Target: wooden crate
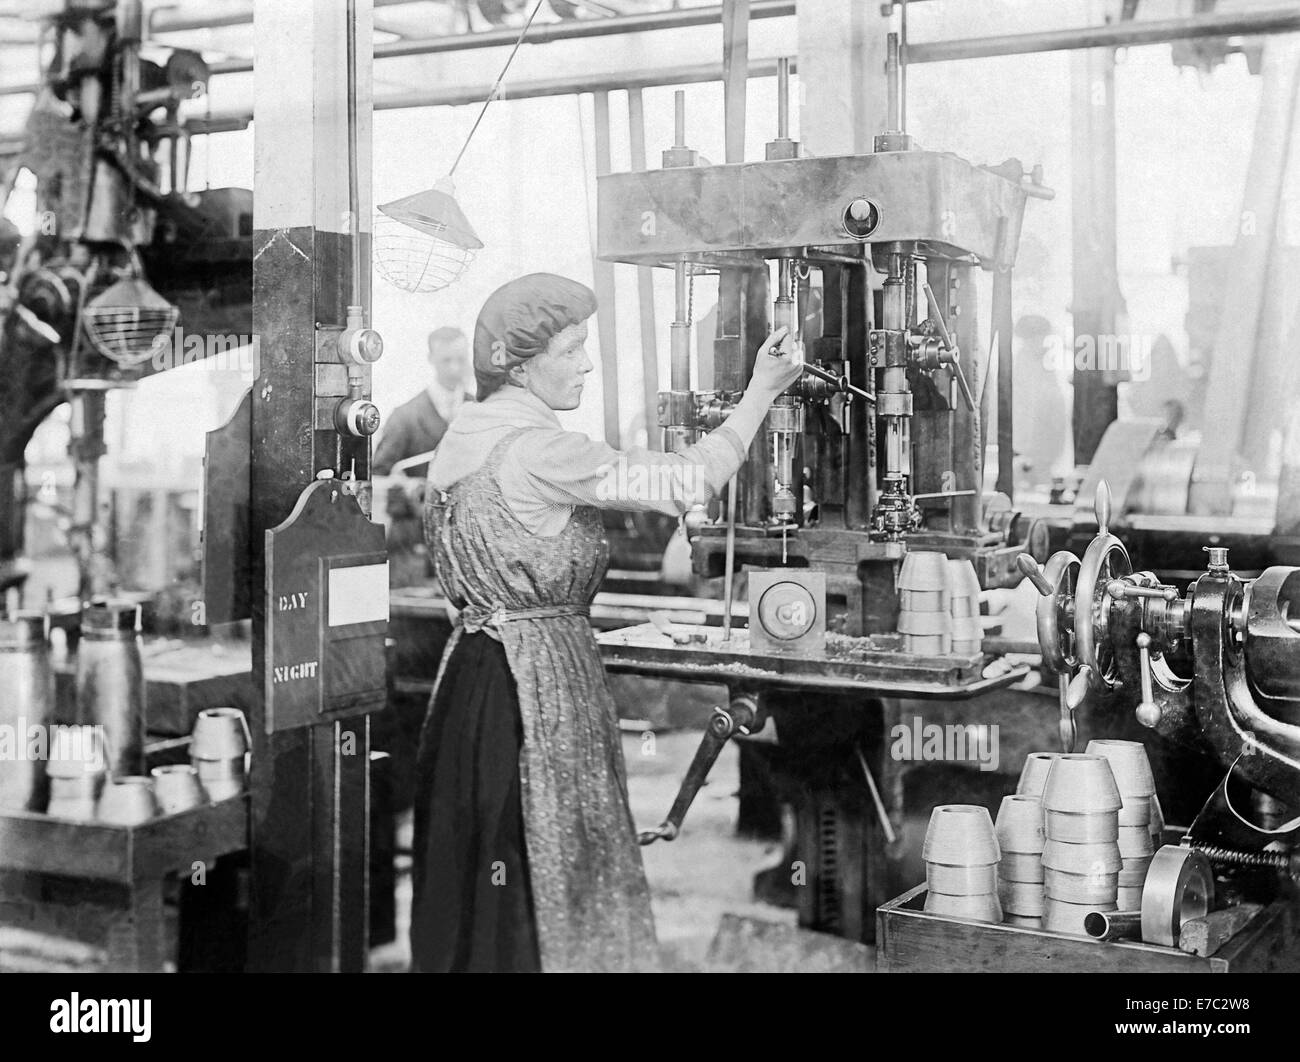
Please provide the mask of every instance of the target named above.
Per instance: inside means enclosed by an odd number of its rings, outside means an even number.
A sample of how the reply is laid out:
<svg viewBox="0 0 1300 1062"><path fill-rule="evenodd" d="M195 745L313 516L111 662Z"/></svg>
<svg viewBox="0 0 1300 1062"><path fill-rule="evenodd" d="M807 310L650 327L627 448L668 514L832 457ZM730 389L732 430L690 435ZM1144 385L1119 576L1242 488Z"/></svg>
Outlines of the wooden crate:
<svg viewBox="0 0 1300 1062"><path fill-rule="evenodd" d="M1262 911L1214 955L1202 958L1171 948L1135 942L1101 942L1017 926L988 924L924 913L926 886L920 884L877 910L877 972L1001 972L1056 973L1066 972L1183 973L1264 972L1300 971L1300 906L1280 900Z"/></svg>

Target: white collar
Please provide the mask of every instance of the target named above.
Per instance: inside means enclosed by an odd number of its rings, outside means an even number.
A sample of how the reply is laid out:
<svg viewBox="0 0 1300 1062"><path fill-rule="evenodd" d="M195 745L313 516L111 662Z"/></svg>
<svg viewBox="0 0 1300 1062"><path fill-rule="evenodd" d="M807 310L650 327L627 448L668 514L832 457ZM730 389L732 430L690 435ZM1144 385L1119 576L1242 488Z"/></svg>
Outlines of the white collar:
<svg viewBox="0 0 1300 1062"><path fill-rule="evenodd" d="M445 403L449 404L456 403L462 400L465 392L459 387L452 389L445 388L435 379L429 383L426 389L435 405Z"/></svg>
<svg viewBox="0 0 1300 1062"><path fill-rule="evenodd" d="M482 401L467 403L452 422L430 465L429 480L441 489L449 489L450 485L477 468L493 445L511 429L535 427L561 429L561 425L555 411L528 389L506 384Z"/></svg>
<svg viewBox="0 0 1300 1062"><path fill-rule="evenodd" d="M527 388L506 384L501 387L482 402L476 404L475 408L481 411L482 416L475 419L484 421L480 430L508 425L518 426L561 427L560 422L554 410Z"/></svg>

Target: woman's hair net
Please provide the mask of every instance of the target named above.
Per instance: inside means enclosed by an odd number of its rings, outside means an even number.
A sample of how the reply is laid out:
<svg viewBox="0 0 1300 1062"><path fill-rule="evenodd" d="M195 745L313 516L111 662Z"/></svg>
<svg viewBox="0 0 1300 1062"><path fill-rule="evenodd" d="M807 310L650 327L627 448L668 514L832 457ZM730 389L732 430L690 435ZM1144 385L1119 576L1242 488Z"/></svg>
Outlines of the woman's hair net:
<svg viewBox="0 0 1300 1062"><path fill-rule="evenodd" d="M502 386L510 369L544 351L552 337L567 328L585 320L595 312L597 304L594 292L583 284L554 274L535 273L514 280L497 289L486 301L477 320L473 349L473 362L480 401Z"/></svg>

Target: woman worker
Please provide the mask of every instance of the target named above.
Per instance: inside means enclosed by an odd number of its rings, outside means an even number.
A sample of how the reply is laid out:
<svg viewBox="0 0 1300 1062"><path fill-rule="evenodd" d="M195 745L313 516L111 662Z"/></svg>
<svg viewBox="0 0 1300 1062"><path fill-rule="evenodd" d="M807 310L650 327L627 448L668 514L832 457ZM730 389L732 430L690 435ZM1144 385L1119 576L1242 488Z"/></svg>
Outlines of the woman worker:
<svg viewBox="0 0 1300 1062"><path fill-rule="evenodd" d="M534 274L510 282L490 295L477 321L472 354L479 398L453 422L430 464L425 512L426 535L444 591L460 612L439 669L418 752L411 935L412 969L419 971L627 971L656 969L657 953L648 889L631 816L616 712L587 614L608 562L599 507L680 513L718 493L740 466L771 402L799 377L800 366L778 352L784 329L769 337L758 354L749 388L725 424L680 454L617 449L561 427L555 411L576 409L591 362L583 346L597 302L590 288L557 275Z"/></svg>

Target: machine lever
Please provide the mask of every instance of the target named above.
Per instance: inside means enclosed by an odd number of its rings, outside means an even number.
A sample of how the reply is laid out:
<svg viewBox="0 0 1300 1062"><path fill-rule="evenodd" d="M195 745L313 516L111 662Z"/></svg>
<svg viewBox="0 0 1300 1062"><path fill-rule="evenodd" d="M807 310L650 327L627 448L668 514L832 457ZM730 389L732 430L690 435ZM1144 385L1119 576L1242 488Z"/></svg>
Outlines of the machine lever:
<svg viewBox="0 0 1300 1062"><path fill-rule="evenodd" d="M705 783L710 770L728 739L738 732L749 733L758 718L757 704L751 696L736 697L727 708L715 707L703 737L666 819L656 829L639 831L638 843L644 846L659 840L671 841L678 836L684 818L699 790Z"/></svg>
<svg viewBox="0 0 1300 1062"><path fill-rule="evenodd" d="M46 342L53 344L59 343L61 339L60 334L51 326L39 318L26 307L19 303L15 303L13 309L18 318L30 329Z"/></svg>
<svg viewBox="0 0 1300 1062"><path fill-rule="evenodd" d="M975 402L959 360L959 355L957 349L953 348L940 353L940 362L950 366L954 373L965 403L969 412L974 413L976 409Z"/></svg>
<svg viewBox="0 0 1300 1062"><path fill-rule="evenodd" d="M815 365L804 364L804 371L831 384L839 391L846 391L858 396L872 403L876 403L876 396L848 382L847 377L836 375Z"/></svg>
<svg viewBox="0 0 1300 1062"><path fill-rule="evenodd" d="M934 317L935 324L939 332L945 350L952 351L955 347L947 328L944 318L932 289L927 281L924 285L924 289L931 312Z"/></svg>
<svg viewBox="0 0 1300 1062"><path fill-rule="evenodd" d="M1139 654L1139 665L1141 693L1141 700L1136 710L1137 719L1144 727L1153 728L1159 723L1161 713L1154 700L1150 656L1151 636L1145 632L1139 632L1136 638L1136 642Z"/></svg>
<svg viewBox="0 0 1300 1062"><path fill-rule="evenodd" d="M1074 716L1074 709L1070 706L1067 692L1069 681L1066 675L1062 672L1058 677L1059 708L1060 712L1059 729L1062 751L1068 754L1074 752L1077 736L1077 728Z"/></svg>
<svg viewBox="0 0 1300 1062"><path fill-rule="evenodd" d="M1086 698L1091 684L1092 668L1086 664L1081 666L1077 674L1070 680L1066 692L1066 703L1071 711L1077 709Z"/></svg>
<svg viewBox="0 0 1300 1062"><path fill-rule="evenodd" d="M1112 512L1112 497L1107 480L1103 479L1098 482L1094 498L1094 512L1098 527L1098 536L1103 538L1108 535L1108 529Z"/></svg>
<svg viewBox="0 0 1300 1062"><path fill-rule="evenodd" d="M1042 566L1029 553L1020 553L1015 560L1020 570L1042 596L1049 597L1053 594L1054 589L1051 583L1046 577Z"/></svg>
<svg viewBox="0 0 1300 1062"><path fill-rule="evenodd" d="M975 402L959 360L959 352L948 330L936 297L927 281L923 286L931 312L942 342L944 349L939 358L941 364L949 365L952 369L968 409L972 414L976 409Z"/></svg>
<svg viewBox="0 0 1300 1062"><path fill-rule="evenodd" d="M1178 590L1172 586L1158 587L1140 587L1127 584L1120 580L1116 579L1107 584L1107 593L1113 598L1117 600L1128 598L1142 598L1172 602L1178 599Z"/></svg>

